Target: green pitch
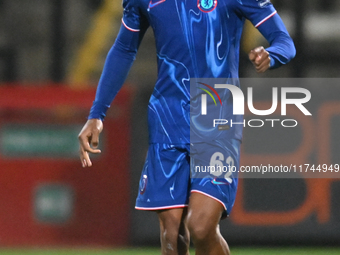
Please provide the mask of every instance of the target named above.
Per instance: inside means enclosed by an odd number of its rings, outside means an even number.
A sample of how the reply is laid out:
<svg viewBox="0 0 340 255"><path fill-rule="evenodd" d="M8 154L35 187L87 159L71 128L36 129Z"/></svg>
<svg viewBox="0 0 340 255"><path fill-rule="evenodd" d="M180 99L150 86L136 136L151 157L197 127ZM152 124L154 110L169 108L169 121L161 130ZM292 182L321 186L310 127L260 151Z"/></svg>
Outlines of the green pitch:
<svg viewBox="0 0 340 255"><path fill-rule="evenodd" d="M132 249L133 248L129 249L0 249L0 254L3 255L160 255L159 249L151 248L136 248ZM231 249L232 255L297 255L340 255L340 248L323 248L319 247L305 248L288 248L283 247L281 248L235 248ZM192 255L195 253L191 252Z"/></svg>

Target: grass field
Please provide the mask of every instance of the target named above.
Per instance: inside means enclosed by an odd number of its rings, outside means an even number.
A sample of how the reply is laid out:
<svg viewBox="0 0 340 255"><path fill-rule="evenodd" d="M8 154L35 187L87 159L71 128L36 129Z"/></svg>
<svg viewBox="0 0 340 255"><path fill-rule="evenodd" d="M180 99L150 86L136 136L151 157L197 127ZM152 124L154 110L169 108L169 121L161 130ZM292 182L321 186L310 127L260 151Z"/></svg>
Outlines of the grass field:
<svg viewBox="0 0 340 255"><path fill-rule="evenodd" d="M0 249L0 254L3 255L159 255L160 253L159 249L151 248L141 248L139 249L136 248L132 249ZM340 255L340 248L323 248L319 247L297 248L283 247L281 248L233 248L231 251L233 255ZM191 254L195 254L192 251Z"/></svg>

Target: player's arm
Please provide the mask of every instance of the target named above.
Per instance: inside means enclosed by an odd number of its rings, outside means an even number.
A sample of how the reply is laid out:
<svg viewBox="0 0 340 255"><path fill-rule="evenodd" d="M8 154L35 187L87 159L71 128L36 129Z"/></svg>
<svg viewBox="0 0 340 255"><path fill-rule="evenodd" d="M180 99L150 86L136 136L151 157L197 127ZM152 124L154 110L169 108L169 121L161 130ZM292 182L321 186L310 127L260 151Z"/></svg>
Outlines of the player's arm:
<svg viewBox="0 0 340 255"><path fill-rule="evenodd" d="M101 153L97 148L99 143L99 136L103 128L103 121L106 115L106 112L110 106L114 98L122 86L134 61L138 48L148 26L147 22L133 13L135 9L134 6L131 7L133 0L124 0L123 4L125 12L122 21L122 25L115 42L108 54L105 62L101 77L99 81L96 93L96 96L89 114L88 120L78 136L80 147L80 159L83 167L88 167L93 166L88 153Z"/></svg>
<svg viewBox="0 0 340 255"><path fill-rule="evenodd" d="M270 68L271 69L277 68L284 64L287 64L291 59L295 57L296 51L293 41L288 32L282 20L278 14L274 14L274 15L264 22L257 27L258 29L270 44L270 47L265 49L262 47L258 47L250 51L249 58L252 62L256 68L257 72L264 72Z"/></svg>
<svg viewBox="0 0 340 255"><path fill-rule="evenodd" d="M273 69L289 62L294 57L296 52L294 44L289 34L276 10L269 0L229 0L237 15L241 18L245 18L251 21L254 26L258 29L270 44L269 48L258 47L249 53L249 57L258 72L264 72L270 68Z"/></svg>

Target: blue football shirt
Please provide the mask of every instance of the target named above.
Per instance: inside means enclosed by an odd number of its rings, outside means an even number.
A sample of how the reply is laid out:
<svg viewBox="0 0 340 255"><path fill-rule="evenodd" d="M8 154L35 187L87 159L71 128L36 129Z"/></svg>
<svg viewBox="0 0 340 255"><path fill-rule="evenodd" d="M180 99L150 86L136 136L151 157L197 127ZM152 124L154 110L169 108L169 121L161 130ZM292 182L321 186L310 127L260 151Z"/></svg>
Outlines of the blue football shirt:
<svg viewBox="0 0 340 255"><path fill-rule="evenodd" d="M157 51L158 71L158 78L148 106L148 118L150 138L150 143L182 144L190 144L190 78L217 78L234 79L238 77L240 40L245 19L249 19L264 35L271 44L268 50L272 59L271 63L273 67L286 63L295 55L295 50L288 33L283 24L269 0L123 0L124 13L122 20L122 27L115 43L108 56L98 88L96 98L89 118L103 118L112 100L124 81L131 65L140 42L146 30L151 27L154 33ZM238 125L228 131L228 137L242 139L242 125ZM232 115L232 102L225 104L230 106L230 115ZM268 26L263 25L271 20Z"/></svg>

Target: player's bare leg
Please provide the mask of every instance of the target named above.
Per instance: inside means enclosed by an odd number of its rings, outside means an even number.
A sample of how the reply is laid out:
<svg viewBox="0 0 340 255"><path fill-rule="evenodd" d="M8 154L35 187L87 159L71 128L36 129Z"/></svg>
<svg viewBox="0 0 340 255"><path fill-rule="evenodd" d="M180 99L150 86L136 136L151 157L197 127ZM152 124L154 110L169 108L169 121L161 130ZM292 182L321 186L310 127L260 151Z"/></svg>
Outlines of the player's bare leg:
<svg viewBox="0 0 340 255"><path fill-rule="evenodd" d="M188 230L184 224L184 219L186 215L187 209L185 208L181 209L172 209L160 211L158 212L158 216L160 223L160 234L162 255L189 255L189 234Z"/></svg>
<svg viewBox="0 0 340 255"><path fill-rule="evenodd" d="M186 222L188 228L190 233L191 238L194 244L196 251L196 255L229 255L230 251L227 243L224 239L220 233L219 228L219 222L222 214L224 210L224 208L220 203L213 199L209 197L199 193L192 193L190 198Z"/></svg>

